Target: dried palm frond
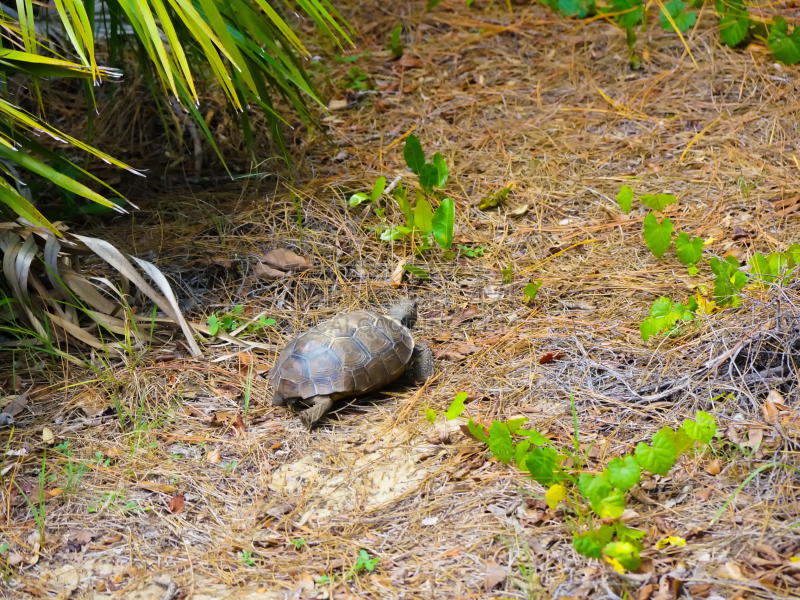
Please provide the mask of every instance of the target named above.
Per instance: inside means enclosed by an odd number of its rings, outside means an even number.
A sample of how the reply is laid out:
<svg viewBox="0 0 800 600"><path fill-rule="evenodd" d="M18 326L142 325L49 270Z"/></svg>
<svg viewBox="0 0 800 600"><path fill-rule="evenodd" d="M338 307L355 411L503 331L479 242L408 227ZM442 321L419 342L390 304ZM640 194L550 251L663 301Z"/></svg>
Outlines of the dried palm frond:
<svg viewBox="0 0 800 600"><path fill-rule="evenodd" d="M201 351L195 339L195 330L182 315L176 298L166 278L155 265L142 259L126 256L111 244L100 239L74 234L59 226L60 237L47 228L22 225L17 223L0 223L0 254L2 261L0 288L5 297L0 303L5 312L0 314L0 330L14 334L14 338L1 345L70 344L97 349L129 350L143 345L155 328L181 328L186 340L186 345L193 356L201 355ZM82 272L80 261L81 255L98 257L116 273L118 284L113 283L104 273L91 276ZM160 318L136 313L131 307L131 284L166 316ZM60 355L70 357L57 350Z"/></svg>

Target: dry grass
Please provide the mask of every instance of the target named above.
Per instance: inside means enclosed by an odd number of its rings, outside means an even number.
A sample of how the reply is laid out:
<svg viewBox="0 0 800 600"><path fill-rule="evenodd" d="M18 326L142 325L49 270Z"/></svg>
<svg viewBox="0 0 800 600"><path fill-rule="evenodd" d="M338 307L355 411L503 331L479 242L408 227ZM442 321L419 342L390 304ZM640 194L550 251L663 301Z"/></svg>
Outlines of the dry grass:
<svg viewBox="0 0 800 600"><path fill-rule="evenodd" d="M252 338L277 349L297 332L350 307L378 306L413 294L423 305L417 336L442 350L463 350L464 360L438 362L437 377L422 388L395 387L383 396L353 402L311 435L287 411L269 406L270 390L260 374L277 353L254 350L252 363L234 347L209 345L206 360L186 360L179 342L132 357L114 357L94 374L36 364L31 356L15 356L17 374L45 388L20 418L8 445L27 454L6 458L3 537L24 562L0 591L5 597L146 598L434 598L672 598L671 582L679 579L694 597L797 598L800 569L785 562L800 552L799 403L794 364L798 296L796 288L748 292L744 307L714 315L683 336L642 342L637 328L653 300L664 294L681 301L713 279L706 262L694 279L671 256L657 262L642 243L642 209L624 216L613 201L621 184L635 181L638 193L670 191L681 200L667 211L678 229L713 239L709 252L768 253L797 241L794 189L798 186L796 69L773 65L759 44L735 52L720 46L708 6L688 40L697 68L677 38L653 28L639 43L650 52L641 71L630 71L623 34L605 22L563 22L536 6L482 11L447 2L434 12L362 2L351 14L370 53L354 63L335 63L329 81L342 81L353 64L367 72L378 90L324 121L333 144L298 133L295 146L303 184L272 178L238 192L204 190L161 198L126 222L91 232L139 254L156 253L158 266L198 292L206 304L196 316L242 304L252 317L265 311L278 325ZM425 406L442 412L460 390L477 394L468 411L482 419L527 415L536 428L567 445L573 444L571 397L575 400L582 448L591 447L589 469L599 469L666 424L674 426L700 409L714 412L725 438L720 447L721 474L708 475L709 454L685 457L669 477L649 481L629 505L637 514L631 524L647 530L647 573L625 576L573 552L569 515L541 507L542 487L492 459L472 440L430 426L420 413ZM457 244L487 247L482 258L415 257L410 243L383 244L367 229L378 221L371 210L344 208L349 191L369 189L376 178L404 173L400 136L414 129L428 152L440 151L452 169L447 191L457 202ZM47 501L45 543L38 548L37 523L14 485L36 492L46 425L73 455L48 449L45 489L63 491ZM313 259L314 270L276 281L255 279L252 265L267 249L286 246ZM404 14L407 68L390 62L384 48L390 30ZM391 274L402 259L428 268L432 279L391 286ZM376 570L342 582L362 548L380 559ZM514 181L506 207L481 213L476 202ZM790 410L776 421L763 411L768 390L780 390ZM524 305L520 288L533 278L545 281L535 304ZM484 586L488 564L502 566L507 579L490 593ZM668 534L687 538L686 546L658 552L653 543ZM116 406L123 418L84 415L91 403ZM742 341L747 342L736 358L702 369ZM68 488L68 472L81 461L86 471ZM514 264L514 284L503 286L501 268ZM301 199L303 227L299 230L291 190ZM735 493L747 476L772 461L786 466L766 468ZM539 356L557 350L564 358L541 366ZM313 584L324 573L335 577L332 583ZM528 205L522 217L507 212ZM241 412L246 430L234 424Z"/></svg>

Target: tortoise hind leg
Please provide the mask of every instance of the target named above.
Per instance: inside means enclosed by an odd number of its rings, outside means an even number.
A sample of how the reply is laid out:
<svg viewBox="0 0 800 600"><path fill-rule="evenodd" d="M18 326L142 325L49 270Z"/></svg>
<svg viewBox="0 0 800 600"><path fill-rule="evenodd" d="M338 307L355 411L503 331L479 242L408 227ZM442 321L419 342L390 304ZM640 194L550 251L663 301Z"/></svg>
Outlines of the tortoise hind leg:
<svg viewBox="0 0 800 600"><path fill-rule="evenodd" d="M311 430L316 423L333 407L333 399L329 396L320 395L309 399L311 406L299 413L299 418L308 430Z"/></svg>
<svg viewBox="0 0 800 600"><path fill-rule="evenodd" d="M434 362L432 353L430 349L427 345L420 343L416 343L412 355L412 368L413 378L416 383L423 383L434 374Z"/></svg>

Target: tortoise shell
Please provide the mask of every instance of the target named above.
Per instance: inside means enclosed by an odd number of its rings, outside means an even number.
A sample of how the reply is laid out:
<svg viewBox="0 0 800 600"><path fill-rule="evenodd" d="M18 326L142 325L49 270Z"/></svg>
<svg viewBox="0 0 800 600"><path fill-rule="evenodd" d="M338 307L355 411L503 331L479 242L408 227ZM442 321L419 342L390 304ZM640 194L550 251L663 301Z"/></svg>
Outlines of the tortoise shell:
<svg viewBox="0 0 800 600"><path fill-rule="evenodd" d="M409 329L393 318L368 311L356 311L340 315L322 323L298 336L285 347L272 368L269 376L275 391L273 405L284 405L288 399L306 399L319 395L329 395L338 398L369 393L393 381L402 375L410 363L414 347L414 341Z"/></svg>

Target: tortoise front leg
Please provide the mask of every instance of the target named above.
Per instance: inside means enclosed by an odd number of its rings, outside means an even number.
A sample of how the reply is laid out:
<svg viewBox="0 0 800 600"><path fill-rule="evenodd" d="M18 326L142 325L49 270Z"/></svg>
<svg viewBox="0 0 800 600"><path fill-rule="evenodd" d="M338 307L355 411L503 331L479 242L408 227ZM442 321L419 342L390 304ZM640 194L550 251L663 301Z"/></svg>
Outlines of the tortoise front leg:
<svg viewBox="0 0 800 600"><path fill-rule="evenodd" d="M420 343L416 343L412 355L412 370L415 383L423 383L434 374L434 362L432 353L430 349L427 345Z"/></svg>
<svg viewBox="0 0 800 600"><path fill-rule="evenodd" d="M310 432L313 427L333 406L333 401L331 397L321 395L310 398L311 406L299 414L299 418Z"/></svg>

